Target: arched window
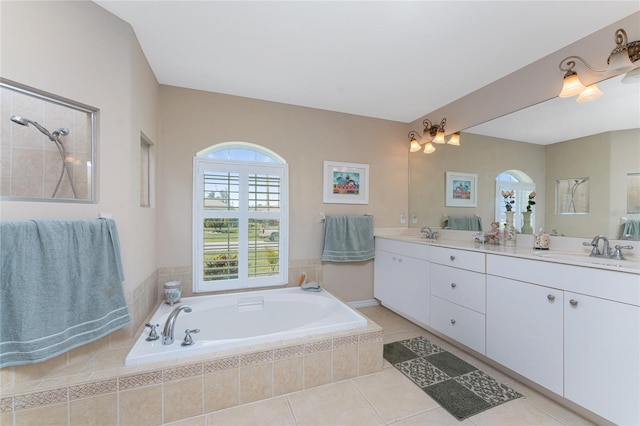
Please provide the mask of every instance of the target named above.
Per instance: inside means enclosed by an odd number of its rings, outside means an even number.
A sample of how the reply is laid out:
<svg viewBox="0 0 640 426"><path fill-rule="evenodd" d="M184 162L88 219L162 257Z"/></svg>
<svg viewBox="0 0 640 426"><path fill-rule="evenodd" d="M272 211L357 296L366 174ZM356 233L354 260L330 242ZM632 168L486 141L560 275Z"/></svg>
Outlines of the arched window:
<svg viewBox="0 0 640 426"><path fill-rule="evenodd" d="M282 285L286 284L288 273L288 168L285 160L277 154L261 146L242 142L229 142L215 145L199 152L194 158L193 255L193 292L212 291Z"/></svg>
<svg viewBox="0 0 640 426"><path fill-rule="evenodd" d="M502 194L503 191L506 192L514 191L512 210L514 213L514 225L519 231L522 227L523 223L523 217L522 212L526 211L529 194L535 190L535 184L531 178L525 173L519 170L507 170L498 175L496 179L495 214L495 221L503 224L506 220L506 201ZM535 230L535 210L534 208L531 217L531 226Z"/></svg>

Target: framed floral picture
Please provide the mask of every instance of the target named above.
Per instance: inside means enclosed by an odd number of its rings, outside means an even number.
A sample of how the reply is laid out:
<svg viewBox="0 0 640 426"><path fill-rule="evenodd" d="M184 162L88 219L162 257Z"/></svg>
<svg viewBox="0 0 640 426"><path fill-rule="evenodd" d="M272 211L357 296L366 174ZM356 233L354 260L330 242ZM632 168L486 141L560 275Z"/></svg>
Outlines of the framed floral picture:
<svg viewBox="0 0 640 426"><path fill-rule="evenodd" d="M458 172L450 172L446 172L445 194L447 207L477 207L477 174Z"/></svg>
<svg viewBox="0 0 640 426"><path fill-rule="evenodd" d="M323 203L364 204L368 204L369 194L369 164L350 163L330 161L324 161L323 192Z"/></svg>

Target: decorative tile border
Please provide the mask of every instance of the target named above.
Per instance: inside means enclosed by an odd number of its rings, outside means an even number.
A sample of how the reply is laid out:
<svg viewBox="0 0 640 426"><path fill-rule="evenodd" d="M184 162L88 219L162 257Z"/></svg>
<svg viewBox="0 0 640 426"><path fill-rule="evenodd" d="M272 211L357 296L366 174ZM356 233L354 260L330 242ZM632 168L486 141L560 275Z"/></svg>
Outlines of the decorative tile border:
<svg viewBox="0 0 640 426"><path fill-rule="evenodd" d="M202 363L197 363L199 364L194 364L165 369L163 375L164 382L167 382L184 378L198 376L202 375L203 367Z"/></svg>
<svg viewBox="0 0 640 426"><path fill-rule="evenodd" d="M13 397L3 397L5 398L0 398L0 412L9 412L13 410Z"/></svg>
<svg viewBox="0 0 640 426"><path fill-rule="evenodd" d="M357 346L359 341L359 336L357 335L352 335L350 336L340 337L333 340L333 347L334 349L347 346Z"/></svg>
<svg viewBox="0 0 640 426"><path fill-rule="evenodd" d="M305 355L305 345L297 345L295 346L286 347L282 348L278 348L274 350L274 360L280 360L298 357Z"/></svg>
<svg viewBox="0 0 640 426"><path fill-rule="evenodd" d="M165 383L184 378L199 376L217 371L233 369L304 356L308 354L331 351L337 348L373 343L382 343L382 331L374 331L309 342L309 343L283 347L270 350L225 357L202 362L141 373L128 375L110 379L84 383L60 388L0 398L0 412L5 413L72 401L80 399L94 397L100 395Z"/></svg>
<svg viewBox="0 0 640 426"><path fill-rule="evenodd" d="M239 356L230 357L203 362L203 373L208 373L236 368L240 366Z"/></svg>
<svg viewBox="0 0 640 426"><path fill-rule="evenodd" d="M321 340L323 341L312 342L305 345L305 353L307 354L319 352L332 350L333 344L332 340Z"/></svg>
<svg viewBox="0 0 640 426"><path fill-rule="evenodd" d="M41 406L64 402L68 402L68 387L49 390L31 393L29 394L14 396L14 410L19 410L33 408Z"/></svg>
<svg viewBox="0 0 640 426"><path fill-rule="evenodd" d="M274 358L273 353L273 349L268 351L259 352L242 355L240 357L240 366L245 367L262 363L272 362Z"/></svg>
<svg viewBox="0 0 640 426"><path fill-rule="evenodd" d="M362 344L378 342L382 342L383 340L383 332L381 331L377 331L373 332L365 333L359 335L359 343Z"/></svg>
<svg viewBox="0 0 640 426"><path fill-rule="evenodd" d="M118 388L118 381L115 377L114 379L71 386L69 388L69 400L73 400L90 397L103 394L117 392Z"/></svg>
<svg viewBox="0 0 640 426"><path fill-rule="evenodd" d="M137 388L162 383L163 377L163 373L160 369L159 371L137 374L118 378L119 390L125 390Z"/></svg>

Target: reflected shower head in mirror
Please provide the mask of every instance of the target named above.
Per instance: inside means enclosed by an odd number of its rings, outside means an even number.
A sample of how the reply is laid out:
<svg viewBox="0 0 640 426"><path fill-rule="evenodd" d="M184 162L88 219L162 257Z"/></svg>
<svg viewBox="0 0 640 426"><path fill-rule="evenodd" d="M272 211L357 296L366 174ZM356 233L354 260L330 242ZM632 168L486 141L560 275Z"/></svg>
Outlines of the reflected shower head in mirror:
<svg viewBox="0 0 640 426"><path fill-rule="evenodd" d="M57 135L55 137L45 128L36 122L26 118L16 115L10 117L12 122L25 126L31 124L35 127L52 141L57 143L61 143L57 139ZM67 129L67 133L58 132L58 134L69 134Z"/></svg>
<svg viewBox="0 0 640 426"><path fill-rule="evenodd" d="M69 135L69 129L63 127L56 130L52 133L36 122L32 120L16 115L12 115L9 119L13 122L27 127L30 123L42 133L55 143L60 155L62 162L62 169L51 198L55 198L63 177L66 172L74 198L77 198L77 194L71 173L65 160L67 155L65 148L62 142L59 138L60 135Z"/></svg>

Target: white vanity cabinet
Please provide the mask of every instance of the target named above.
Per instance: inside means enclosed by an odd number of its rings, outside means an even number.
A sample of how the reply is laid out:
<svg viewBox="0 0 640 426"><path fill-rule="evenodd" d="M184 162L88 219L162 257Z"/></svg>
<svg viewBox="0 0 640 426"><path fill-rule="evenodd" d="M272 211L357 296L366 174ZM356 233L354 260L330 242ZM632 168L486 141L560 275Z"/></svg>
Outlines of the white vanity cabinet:
<svg viewBox="0 0 640 426"><path fill-rule="evenodd" d="M432 247L430 252L431 266L431 327L480 353L485 354L485 257L483 253L439 247Z"/></svg>
<svg viewBox="0 0 640 426"><path fill-rule="evenodd" d="M565 378L565 397L590 410L620 425L640 425L640 307L575 293L567 292L564 300ZM616 282L607 282L602 285L612 285Z"/></svg>
<svg viewBox="0 0 640 426"><path fill-rule="evenodd" d="M430 315L429 297L430 293L430 265L428 259L429 246L422 244L375 238L374 284L374 296L385 306L415 322L428 326Z"/></svg>
<svg viewBox="0 0 640 426"><path fill-rule="evenodd" d="M563 300L564 293L560 290L495 276L487 275L486 354L490 358L560 395L563 394Z"/></svg>
<svg viewBox="0 0 640 426"><path fill-rule="evenodd" d="M640 276L628 273L497 255L487 255L487 356L593 412L617 424L640 424Z"/></svg>

